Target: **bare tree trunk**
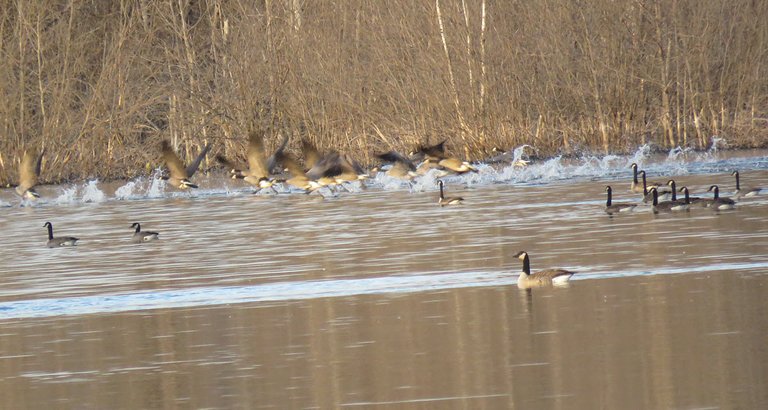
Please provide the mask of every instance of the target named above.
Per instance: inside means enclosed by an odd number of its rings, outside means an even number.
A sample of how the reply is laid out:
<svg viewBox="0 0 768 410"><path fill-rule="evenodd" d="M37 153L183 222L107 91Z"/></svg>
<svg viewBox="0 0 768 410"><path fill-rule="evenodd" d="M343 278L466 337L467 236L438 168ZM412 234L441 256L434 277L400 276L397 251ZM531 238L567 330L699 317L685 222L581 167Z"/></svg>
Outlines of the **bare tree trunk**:
<svg viewBox="0 0 768 410"><path fill-rule="evenodd" d="M482 0L481 7L481 23L480 46L480 61L481 69L479 106L480 114L484 119L485 116L485 97L487 77L485 59L486 51L485 47L486 39L486 0Z"/></svg>
<svg viewBox="0 0 768 410"><path fill-rule="evenodd" d="M293 29L296 31L300 31L302 23L302 19L301 0L288 0L290 3L290 8L292 16Z"/></svg>
<svg viewBox="0 0 768 410"><path fill-rule="evenodd" d="M656 26L656 39L658 48L659 64L661 71L660 75L661 95L662 100L661 115L662 131L664 135L664 143L669 147L675 146L675 141L671 118L671 109L669 76L670 62L669 54L671 46L671 40L667 40L665 49L664 36L662 32L663 22L659 3L657 0L654 5L654 15Z"/></svg>
<svg viewBox="0 0 768 410"><path fill-rule="evenodd" d="M466 138L466 133L468 129L461 111L456 84L454 77L452 65L446 39L443 21L440 6L440 0L436 0L436 11L441 39L447 63L449 75L449 79L455 108L457 117L461 130L461 136L464 146L465 156L469 158L469 149Z"/></svg>

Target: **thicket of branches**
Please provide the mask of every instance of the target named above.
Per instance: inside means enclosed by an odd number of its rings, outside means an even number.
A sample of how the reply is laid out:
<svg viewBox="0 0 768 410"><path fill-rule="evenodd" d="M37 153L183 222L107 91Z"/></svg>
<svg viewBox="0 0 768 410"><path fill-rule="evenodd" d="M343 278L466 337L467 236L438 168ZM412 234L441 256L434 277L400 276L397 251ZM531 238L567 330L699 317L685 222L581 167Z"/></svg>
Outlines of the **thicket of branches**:
<svg viewBox="0 0 768 410"><path fill-rule="evenodd" d="M214 151L241 157L249 126L266 131L268 148L277 144L279 134L291 136L294 150L300 137L308 137L321 147L340 149L370 163L374 152L391 149L408 150L416 143L449 139L449 148L462 157L479 158L494 146L506 148L527 142L544 154L577 151L622 152L648 142L667 147L681 145L705 148L714 135L725 137L732 146L761 146L768 140L768 84L765 70L768 59L768 2L752 0L551 0L535 1L437 0L429 2L363 0L353 1L314 0L188 0L52 1L0 0L0 182L14 181L22 150L46 148L43 180L52 181L92 176L128 177L159 165L158 141L170 138L184 155L192 155L207 141L214 142Z"/></svg>

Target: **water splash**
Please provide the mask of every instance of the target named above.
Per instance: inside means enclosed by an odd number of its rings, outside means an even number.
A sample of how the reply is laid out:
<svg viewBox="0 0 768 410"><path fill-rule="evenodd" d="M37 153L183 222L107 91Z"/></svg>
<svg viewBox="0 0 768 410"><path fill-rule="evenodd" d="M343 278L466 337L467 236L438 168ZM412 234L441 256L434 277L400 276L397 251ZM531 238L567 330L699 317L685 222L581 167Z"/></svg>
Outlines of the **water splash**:
<svg viewBox="0 0 768 410"><path fill-rule="evenodd" d="M146 193L146 197L151 198L159 198L164 196L166 184L166 181L159 177L161 170L157 169L150 177L150 185Z"/></svg>
<svg viewBox="0 0 768 410"><path fill-rule="evenodd" d="M712 136L711 141L712 139L712 143L710 149L707 151L713 152L713 153L718 151L721 147L725 150L728 146L728 144L727 139L716 136Z"/></svg>
<svg viewBox="0 0 768 410"><path fill-rule="evenodd" d="M124 185L118 188L115 192L115 198L119 200L131 199L135 198L134 191L137 185L137 181L129 181Z"/></svg>
<svg viewBox="0 0 768 410"><path fill-rule="evenodd" d="M62 205L74 204L77 200L77 187L71 186L63 189L62 193L53 201L55 204Z"/></svg>
<svg viewBox="0 0 768 410"><path fill-rule="evenodd" d="M106 197L105 193L98 188L98 180L93 180L87 182L83 188L82 201L86 203L98 203L106 201Z"/></svg>

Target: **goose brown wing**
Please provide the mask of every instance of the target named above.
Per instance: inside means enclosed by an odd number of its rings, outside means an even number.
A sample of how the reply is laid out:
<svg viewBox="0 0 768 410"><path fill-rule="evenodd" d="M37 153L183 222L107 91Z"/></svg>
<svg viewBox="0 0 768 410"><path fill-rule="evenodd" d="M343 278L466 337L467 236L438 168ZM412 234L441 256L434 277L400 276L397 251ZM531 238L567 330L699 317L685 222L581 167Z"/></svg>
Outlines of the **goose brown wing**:
<svg viewBox="0 0 768 410"><path fill-rule="evenodd" d="M305 162L305 168L310 169L314 168L316 164L321 160L320 155L317 149L317 147L305 138L301 140L302 146L302 151L304 156Z"/></svg>
<svg viewBox="0 0 768 410"><path fill-rule="evenodd" d="M347 154L342 154L340 157L340 162L345 172L353 173L357 175L363 175L367 173L360 164Z"/></svg>
<svg viewBox="0 0 768 410"><path fill-rule="evenodd" d="M323 157L317 161L313 167L306 172L307 177L312 180L316 180L324 176L333 176L331 175L326 175L331 169L340 165L340 155L336 152L331 152Z"/></svg>
<svg viewBox="0 0 768 410"><path fill-rule="evenodd" d="M247 153L249 169L250 175L257 178L266 178L269 174L269 170L264 152L263 135L253 130L249 135L249 143Z"/></svg>
<svg viewBox="0 0 768 410"><path fill-rule="evenodd" d="M282 154L286 147L289 140L288 135L285 135L280 145L276 150L267 160L267 170L269 173L273 173L275 168L278 164L277 157Z"/></svg>
<svg viewBox="0 0 768 410"><path fill-rule="evenodd" d="M431 146L420 146L417 151L424 154L428 159L433 159L437 160L445 158L445 149L444 145L446 141L445 139L439 143L435 145Z"/></svg>
<svg viewBox="0 0 768 410"><path fill-rule="evenodd" d="M288 171L293 177L301 176L305 175L304 171L295 158L291 155L283 152L276 156L276 161L282 164Z"/></svg>
<svg viewBox="0 0 768 410"><path fill-rule="evenodd" d="M389 151L389 152L377 155L377 157L387 162L394 162L396 167L399 163L400 165L406 168L406 171L416 171L416 167L413 162L403 156L395 151Z"/></svg>
<svg viewBox="0 0 768 410"><path fill-rule="evenodd" d="M165 163L170 173L172 178L180 179L184 179L188 178L187 172L185 168L183 163L175 152L172 148L170 144L167 140L163 140L161 148L162 152L162 156Z"/></svg>
<svg viewBox="0 0 768 410"><path fill-rule="evenodd" d="M240 174L242 171L240 166L222 155L216 155L216 160L220 163L226 167L228 172L234 174Z"/></svg>
<svg viewBox="0 0 768 410"><path fill-rule="evenodd" d="M211 145L207 144L200 153L197 157L186 169L187 178L193 176L197 170L200 164L207 154L211 147Z"/></svg>
<svg viewBox="0 0 768 410"><path fill-rule="evenodd" d="M552 269L536 272L533 276L545 278L552 279L556 278L560 276L572 275L574 273L567 270L561 269Z"/></svg>
<svg viewBox="0 0 768 410"><path fill-rule="evenodd" d="M35 163L35 158L33 153L29 151L25 151L20 164L19 173L19 188L21 191L25 191L37 185L41 167L42 153L37 157L37 161Z"/></svg>

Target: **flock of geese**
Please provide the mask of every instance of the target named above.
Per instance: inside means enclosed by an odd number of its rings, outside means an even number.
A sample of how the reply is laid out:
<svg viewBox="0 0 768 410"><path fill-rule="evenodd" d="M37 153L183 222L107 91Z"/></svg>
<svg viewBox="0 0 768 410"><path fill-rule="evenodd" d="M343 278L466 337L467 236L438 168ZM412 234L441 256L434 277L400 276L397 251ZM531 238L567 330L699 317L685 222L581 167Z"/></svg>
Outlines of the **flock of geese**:
<svg viewBox="0 0 768 410"><path fill-rule="evenodd" d="M653 213L660 213L684 211L688 211L693 207L709 208L715 210L729 210L735 208L737 200L758 196L762 189L753 187L742 188L740 184L740 176L738 170L734 170L731 174L736 179L736 189L732 197L720 196L719 185L711 185L707 192L713 193L713 197L698 197L690 196L689 188L685 186L678 189L675 180L670 179L664 184L648 181L644 170L638 171L638 165L634 163L630 165L633 171L633 180L630 185L630 191L642 194L642 203L650 203ZM642 204L635 203L616 203L612 201L612 186L606 186L607 199L604 211L610 215L633 211ZM678 198L677 193L683 193L683 199ZM638 176L643 180L641 184Z"/></svg>
<svg viewBox="0 0 768 410"><path fill-rule="evenodd" d="M332 187L367 179L369 175L362 166L349 156L335 151L323 154L308 140L302 140L303 167L297 158L284 151L288 141L286 137L273 154L266 157L262 135L252 131L248 137L247 160L243 166L221 155L216 156L217 161L225 166L229 177L242 180L260 190L271 188L274 184L281 183L307 193L326 187ZM671 179L664 184L647 180L646 172L632 163L633 177L629 191L642 194L641 203L617 203L612 201L612 187L606 186L607 199L604 211L610 215L633 211L648 202L653 213L687 211L694 206L723 210L734 209L737 199L753 197L760 193L760 188L741 188L738 171L731 172L736 180L736 190L732 198L720 196L718 185L711 185L708 190L714 196L705 198L691 196L687 187L676 188L676 182ZM376 155L382 162L391 166L384 172L391 177L409 181L434 169L439 169L439 176L478 171L470 163L447 156L444 142L431 146L419 146L407 157L394 151ZM169 142L164 140L161 144L161 154L170 175L161 177L174 187L183 190L199 187L190 180L212 147L207 144L188 166L179 158ZM522 270L519 275L518 286L524 288L565 284L575 272L561 269L550 269L532 273L528 252L522 251L514 256L522 261ZM28 201L40 197L35 190L40 175L43 152L37 155L28 151L23 156L19 171L19 183L15 189L17 194ZM79 238L68 236L54 237L52 223L46 222L43 226L47 228L48 235L47 248L75 246ZM159 239L159 232L143 231L137 221L130 226L135 229L131 241L138 244ZM463 203L463 197L445 197L443 180L438 178L439 192L438 203L441 207ZM488 163L506 162L515 166L526 166L528 161L516 160L508 151L488 159ZM684 198L677 198L680 192Z"/></svg>

